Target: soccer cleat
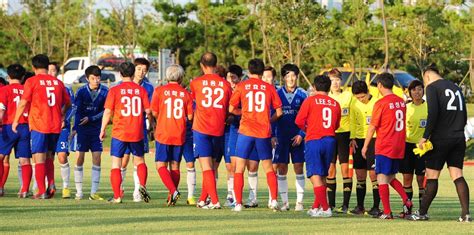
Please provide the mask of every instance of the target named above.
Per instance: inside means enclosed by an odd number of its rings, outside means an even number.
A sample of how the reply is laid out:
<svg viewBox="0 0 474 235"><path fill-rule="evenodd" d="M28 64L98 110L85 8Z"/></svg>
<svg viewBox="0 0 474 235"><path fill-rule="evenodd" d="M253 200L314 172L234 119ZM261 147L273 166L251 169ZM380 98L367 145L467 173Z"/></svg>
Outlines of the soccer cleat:
<svg viewBox="0 0 474 235"><path fill-rule="evenodd" d="M167 203L167 206L171 206L172 204L174 206L179 198L180 198L180 193L179 191L175 191L170 197Z"/></svg>
<svg viewBox="0 0 474 235"><path fill-rule="evenodd" d="M366 215L374 216L378 216L380 213L381 212L379 208L376 208L375 207L371 208L368 212L365 212Z"/></svg>
<svg viewBox="0 0 474 235"><path fill-rule="evenodd" d="M151 198L150 197L145 186L140 185L139 190L140 195L144 202L147 203L149 202Z"/></svg>
<svg viewBox="0 0 474 235"><path fill-rule="evenodd" d="M470 214L465 215L464 217L460 216L462 217L459 217L458 221L461 222L468 223L472 222L472 218L471 218Z"/></svg>
<svg viewBox="0 0 474 235"><path fill-rule="evenodd" d="M310 216L312 217L319 217L323 218L332 217L332 212L331 208L329 208L326 210L320 209L315 213Z"/></svg>
<svg viewBox="0 0 474 235"><path fill-rule="evenodd" d="M46 191L47 193L47 198L50 199L48 198L53 198L55 194L56 190L56 188L54 184L50 184L52 185L49 185Z"/></svg>
<svg viewBox="0 0 474 235"><path fill-rule="evenodd" d="M209 195L206 199L205 204L207 205L211 203L211 199Z"/></svg>
<svg viewBox="0 0 474 235"><path fill-rule="evenodd" d="M365 209L362 207L356 206L354 209L349 212L350 214L355 215L364 215L365 213Z"/></svg>
<svg viewBox="0 0 474 235"><path fill-rule="evenodd" d="M122 199L120 198L121 197L117 198L112 197L108 199L107 202L113 204L118 204L122 203Z"/></svg>
<svg viewBox="0 0 474 235"><path fill-rule="evenodd" d="M233 207L232 211L237 212L241 212L242 210L242 204L236 204L234 208Z"/></svg>
<svg viewBox="0 0 474 235"><path fill-rule="evenodd" d="M76 192L75 199L76 200L82 200L83 198L83 194L77 194Z"/></svg>
<svg viewBox="0 0 474 235"><path fill-rule="evenodd" d="M141 202L143 201L141 196L139 192L138 191L134 191L133 196L133 202Z"/></svg>
<svg viewBox="0 0 474 235"><path fill-rule="evenodd" d="M280 211L280 208L278 202L276 200L272 200L271 202L270 209L271 209L275 212Z"/></svg>
<svg viewBox="0 0 474 235"><path fill-rule="evenodd" d="M335 210L337 214L338 213L347 214L349 213L349 210L347 206L344 205L340 207Z"/></svg>
<svg viewBox="0 0 474 235"><path fill-rule="evenodd" d="M186 203L188 204L186 205L196 205L196 202L194 197L190 197L192 198L188 198Z"/></svg>
<svg viewBox="0 0 474 235"><path fill-rule="evenodd" d="M258 206L258 202L255 200L249 200L247 204L244 205L245 208L257 208ZM271 202L268 207L270 208L271 206Z"/></svg>
<svg viewBox="0 0 474 235"><path fill-rule="evenodd" d="M21 192L18 194L18 198L27 198L28 196L28 192Z"/></svg>
<svg viewBox="0 0 474 235"><path fill-rule="evenodd" d="M199 201L196 205L197 208L203 208L205 205L206 207L206 205L205 201Z"/></svg>
<svg viewBox="0 0 474 235"><path fill-rule="evenodd" d="M281 211L288 211L290 210L290 206L289 202L283 202L281 207L280 208Z"/></svg>
<svg viewBox="0 0 474 235"><path fill-rule="evenodd" d="M406 203L403 206L403 210L400 214L399 216L400 218L404 218L412 214L412 210L413 204L411 201L411 200L408 199Z"/></svg>
<svg viewBox="0 0 474 235"><path fill-rule="evenodd" d="M92 194L89 196L89 200L101 200L99 201L105 200L98 194Z"/></svg>
<svg viewBox="0 0 474 235"><path fill-rule="evenodd" d="M47 199L48 197L46 193L42 193L44 194L36 194L32 196L32 199Z"/></svg>
<svg viewBox="0 0 474 235"><path fill-rule="evenodd" d="M319 210L319 208L312 208L308 210L307 213L308 215L312 217L318 213L319 213L320 208Z"/></svg>
<svg viewBox="0 0 474 235"><path fill-rule="evenodd" d="M71 192L69 188L63 188L62 191L62 198L65 199L69 199L71 196Z"/></svg>
<svg viewBox="0 0 474 235"><path fill-rule="evenodd" d="M388 214L385 214L383 213L381 214L376 218L384 220L389 220L393 219L393 217L392 213Z"/></svg>
<svg viewBox="0 0 474 235"><path fill-rule="evenodd" d="M299 212L300 211L304 211L304 208L303 203L299 202L297 202L295 206L295 211Z"/></svg>
<svg viewBox="0 0 474 235"><path fill-rule="evenodd" d="M233 207L235 206L234 199L231 197L227 197L225 205L227 207Z"/></svg>
<svg viewBox="0 0 474 235"><path fill-rule="evenodd" d="M205 209L210 209L208 210L217 209L221 209L221 206L219 202L215 203L217 204L210 203L200 208Z"/></svg>
<svg viewBox="0 0 474 235"><path fill-rule="evenodd" d="M418 212L420 211L417 211L413 213L409 216L405 218L408 220L415 221L424 221L429 220L429 216L426 214L422 215Z"/></svg>

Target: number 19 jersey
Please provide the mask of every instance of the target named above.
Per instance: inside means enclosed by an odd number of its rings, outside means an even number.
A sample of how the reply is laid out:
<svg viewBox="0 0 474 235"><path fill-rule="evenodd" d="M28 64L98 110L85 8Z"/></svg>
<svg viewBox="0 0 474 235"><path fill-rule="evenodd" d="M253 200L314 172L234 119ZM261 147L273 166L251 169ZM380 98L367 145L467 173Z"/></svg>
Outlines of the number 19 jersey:
<svg viewBox="0 0 474 235"><path fill-rule="evenodd" d="M111 88L108 93L104 107L112 111L113 119L112 137L123 142L136 142L141 141L144 137L144 111L149 108L149 102L146 90L139 85L133 82L123 82L121 84Z"/></svg>
<svg viewBox="0 0 474 235"><path fill-rule="evenodd" d="M191 96L195 100L196 104L195 114L193 124L193 130L203 134L214 136L220 136L224 135L225 121L228 109L229 101L232 91L229 83L225 80L216 74L206 74L193 80L190 84Z"/></svg>

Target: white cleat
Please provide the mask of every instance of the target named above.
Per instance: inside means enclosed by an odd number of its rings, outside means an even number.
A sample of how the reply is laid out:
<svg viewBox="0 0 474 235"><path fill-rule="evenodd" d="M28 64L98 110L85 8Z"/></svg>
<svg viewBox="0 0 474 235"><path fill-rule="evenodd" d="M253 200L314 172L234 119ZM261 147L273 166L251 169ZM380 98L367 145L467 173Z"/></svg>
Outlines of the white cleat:
<svg viewBox="0 0 474 235"><path fill-rule="evenodd" d="M76 192L75 196L75 200L82 200L83 198L83 194L77 194Z"/></svg>
<svg viewBox="0 0 474 235"><path fill-rule="evenodd" d="M304 208L303 203L299 202L297 202L295 206L295 211L300 212L300 211L304 211Z"/></svg>
<svg viewBox="0 0 474 235"><path fill-rule="evenodd" d="M290 209L290 207L289 202L283 202L281 207L280 210L283 211L289 211Z"/></svg>
<svg viewBox="0 0 474 235"><path fill-rule="evenodd" d="M234 208L233 207L232 211L237 212L241 212L242 210L242 204L236 204Z"/></svg>
<svg viewBox="0 0 474 235"><path fill-rule="evenodd" d="M140 191L134 191L133 196L133 201L136 202L142 202L143 200L139 192Z"/></svg>
<svg viewBox="0 0 474 235"><path fill-rule="evenodd" d="M318 214L320 209L318 208L312 208L308 210L307 213L308 215L312 217L317 214Z"/></svg>
<svg viewBox="0 0 474 235"><path fill-rule="evenodd" d="M221 209L221 206L219 202L215 203L217 204L209 203L209 204L202 207L200 208L205 209L210 209L208 210L217 209Z"/></svg>
<svg viewBox="0 0 474 235"><path fill-rule="evenodd" d="M270 209L271 209L275 212L280 211L280 208L278 202L276 200L272 200L271 202Z"/></svg>
<svg viewBox="0 0 474 235"><path fill-rule="evenodd" d="M319 211L315 214L311 215L313 217L319 217L323 218L332 217L332 213L331 208L328 208L325 212L323 209L317 210Z"/></svg>
<svg viewBox="0 0 474 235"><path fill-rule="evenodd" d="M199 201L196 205L197 208L203 208L205 205L206 207L206 205L205 201Z"/></svg>

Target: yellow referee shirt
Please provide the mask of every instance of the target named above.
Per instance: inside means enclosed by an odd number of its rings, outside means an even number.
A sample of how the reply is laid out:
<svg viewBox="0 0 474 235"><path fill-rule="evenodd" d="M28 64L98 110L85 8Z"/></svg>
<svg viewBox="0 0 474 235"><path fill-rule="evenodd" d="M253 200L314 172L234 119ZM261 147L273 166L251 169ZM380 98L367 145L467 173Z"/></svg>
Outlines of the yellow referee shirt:
<svg viewBox="0 0 474 235"><path fill-rule="evenodd" d="M336 131L336 133L341 133L350 131L350 108L352 103L355 99L350 91L343 91L342 93L338 94L330 92L329 96L334 99L338 102L341 108L341 113L340 126Z"/></svg>
<svg viewBox="0 0 474 235"><path fill-rule="evenodd" d="M366 105L355 98L355 100L352 104L350 110L350 138L353 139L357 138L358 139L365 139L371 119L372 115L373 107L378 99L373 96ZM375 133L374 136L375 138Z"/></svg>
<svg viewBox="0 0 474 235"><path fill-rule="evenodd" d="M425 102L419 105L415 105L412 101L406 105L406 142L415 144L419 142L419 141L423 136L427 122L428 109L427 108L427 103Z"/></svg>

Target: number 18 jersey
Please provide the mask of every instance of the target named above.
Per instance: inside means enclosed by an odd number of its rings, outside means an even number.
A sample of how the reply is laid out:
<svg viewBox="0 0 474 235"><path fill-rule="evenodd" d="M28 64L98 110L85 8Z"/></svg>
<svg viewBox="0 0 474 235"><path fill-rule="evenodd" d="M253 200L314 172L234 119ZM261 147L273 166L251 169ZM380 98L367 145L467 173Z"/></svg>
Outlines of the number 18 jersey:
<svg viewBox="0 0 474 235"><path fill-rule="evenodd" d="M146 90L139 85L133 82L123 82L121 84L111 88L107 96L104 107L112 111L113 119L112 137L123 142L136 142L141 141L144 137L144 113L146 109L149 109L149 102Z"/></svg>
<svg viewBox="0 0 474 235"><path fill-rule="evenodd" d="M200 133L213 136L221 136L224 134L225 122L228 110L229 101L232 91L229 82L228 82L216 74L206 74L193 80L190 84L191 95L196 104L195 114L193 124L193 130L197 131Z"/></svg>

